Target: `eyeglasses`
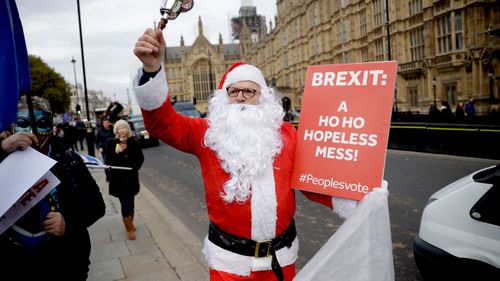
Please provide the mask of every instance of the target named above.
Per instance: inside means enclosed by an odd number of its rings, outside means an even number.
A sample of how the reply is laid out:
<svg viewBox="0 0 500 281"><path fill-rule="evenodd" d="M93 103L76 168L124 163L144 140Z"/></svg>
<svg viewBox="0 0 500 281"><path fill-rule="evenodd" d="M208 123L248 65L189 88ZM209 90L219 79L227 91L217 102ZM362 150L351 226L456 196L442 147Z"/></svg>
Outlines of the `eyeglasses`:
<svg viewBox="0 0 500 281"><path fill-rule="evenodd" d="M257 92L257 90L248 88L244 88L228 87L226 90L229 97L237 97L241 91L243 96L246 99L250 99L254 97Z"/></svg>

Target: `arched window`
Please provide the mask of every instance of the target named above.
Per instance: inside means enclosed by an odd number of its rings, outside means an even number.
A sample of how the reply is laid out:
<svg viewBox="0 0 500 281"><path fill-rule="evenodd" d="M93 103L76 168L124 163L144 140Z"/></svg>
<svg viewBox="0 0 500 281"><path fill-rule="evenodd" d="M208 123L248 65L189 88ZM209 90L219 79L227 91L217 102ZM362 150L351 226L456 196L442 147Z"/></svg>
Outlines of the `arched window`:
<svg viewBox="0 0 500 281"><path fill-rule="evenodd" d="M462 24L461 13L459 12L455 12L455 48L458 50L462 49Z"/></svg>
<svg viewBox="0 0 500 281"><path fill-rule="evenodd" d="M216 86L215 85L215 74L212 68L210 61L206 59L201 59L196 62L193 66L192 70L192 74L194 89L194 95L197 101L203 102L207 102L210 97L211 93L215 90Z"/></svg>

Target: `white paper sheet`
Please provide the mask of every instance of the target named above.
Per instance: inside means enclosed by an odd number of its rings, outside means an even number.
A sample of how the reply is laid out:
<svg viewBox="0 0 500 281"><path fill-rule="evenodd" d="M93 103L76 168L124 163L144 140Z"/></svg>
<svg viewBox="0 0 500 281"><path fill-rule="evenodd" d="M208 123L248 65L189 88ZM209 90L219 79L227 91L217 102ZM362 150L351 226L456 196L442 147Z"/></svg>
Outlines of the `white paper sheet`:
<svg viewBox="0 0 500 281"><path fill-rule="evenodd" d="M0 163L0 215L4 215L7 210L32 186L56 163L56 161L29 147L23 151L18 150L12 153Z"/></svg>

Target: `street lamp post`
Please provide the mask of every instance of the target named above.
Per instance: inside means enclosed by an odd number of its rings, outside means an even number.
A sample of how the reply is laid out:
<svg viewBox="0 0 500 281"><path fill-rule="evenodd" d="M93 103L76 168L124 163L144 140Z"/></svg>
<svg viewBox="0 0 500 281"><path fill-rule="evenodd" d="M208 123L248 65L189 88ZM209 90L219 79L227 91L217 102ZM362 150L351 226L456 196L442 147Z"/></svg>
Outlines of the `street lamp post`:
<svg viewBox="0 0 500 281"><path fill-rule="evenodd" d="M434 106L437 107L436 98L436 91L437 81L434 77L432 81L433 90Z"/></svg>
<svg viewBox="0 0 500 281"><path fill-rule="evenodd" d="M74 74L75 80L75 86L76 104L75 109L78 116L79 116L80 112L78 112L82 109L80 109L78 93L78 86L77 81L76 70L75 65L76 61L73 56L71 62L73 65Z"/></svg>
<svg viewBox="0 0 500 281"><path fill-rule="evenodd" d="M83 41L80 10L80 5L79 0L77 0L78 21L79 27L80 42L82 62L83 76L83 81L85 101L86 108L87 122L86 135L88 154L91 156L95 156L95 151L94 140L95 138L94 133L94 129L91 122L89 106L86 81L85 63L84 56Z"/></svg>

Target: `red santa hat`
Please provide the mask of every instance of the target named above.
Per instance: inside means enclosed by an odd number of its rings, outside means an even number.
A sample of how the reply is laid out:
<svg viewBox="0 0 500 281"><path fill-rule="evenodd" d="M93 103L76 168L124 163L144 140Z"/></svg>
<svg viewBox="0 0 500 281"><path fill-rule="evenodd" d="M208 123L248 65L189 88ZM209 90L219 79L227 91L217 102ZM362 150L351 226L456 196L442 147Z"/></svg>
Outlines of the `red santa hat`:
<svg viewBox="0 0 500 281"><path fill-rule="evenodd" d="M223 76L219 84L218 89L225 89L230 85L237 82L244 81L250 81L255 83L259 85L261 89L267 88L267 84L261 71L256 67L240 61L233 64Z"/></svg>

